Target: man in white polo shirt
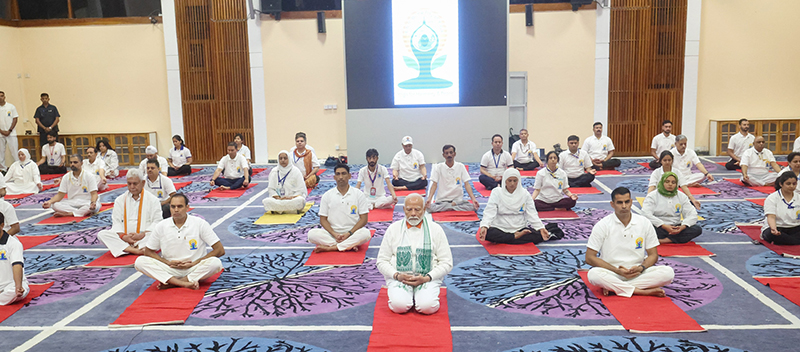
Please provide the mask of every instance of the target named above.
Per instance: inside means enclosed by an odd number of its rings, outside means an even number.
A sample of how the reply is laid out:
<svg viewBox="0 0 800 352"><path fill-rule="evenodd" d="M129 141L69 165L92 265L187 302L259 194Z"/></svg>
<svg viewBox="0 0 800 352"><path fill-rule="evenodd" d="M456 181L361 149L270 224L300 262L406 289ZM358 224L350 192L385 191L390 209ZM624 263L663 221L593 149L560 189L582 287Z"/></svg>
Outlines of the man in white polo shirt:
<svg viewBox="0 0 800 352"><path fill-rule="evenodd" d="M4 230L0 236L0 305L4 306L23 299L27 296L30 290L27 279L24 273L23 246L16 236L9 235ZM3 215L0 213L0 228L4 225L6 221Z"/></svg>
<svg viewBox="0 0 800 352"><path fill-rule="evenodd" d="M519 170L533 170L542 165L543 164L539 156L539 153L535 143L527 138L529 135L527 129L521 129L519 133L520 139L512 144L511 154L515 168Z"/></svg>
<svg viewBox="0 0 800 352"><path fill-rule="evenodd" d="M393 209L397 202L397 198L393 186L390 182L391 178L386 167L378 164L379 154L376 149L369 149L366 153L367 167L360 169L356 186L357 189L362 189L367 198L367 200L370 204L370 209L382 209L384 208ZM387 196L384 186L384 183L388 188L391 196ZM361 187L363 183L364 188Z"/></svg>
<svg viewBox="0 0 800 352"><path fill-rule="evenodd" d="M471 178L468 173L465 166L459 162L455 162L456 150L454 146L448 144L443 147L443 155L445 162L434 165L431 178L432 184L426 207L430 213L455 210L456 211L477 211L480 206L473 193L472 188L469 182ZM463 192L465 187L471 201L464 199Z"/></svg>
<svg viewBox="0 0 800 352"><path fill-rule="evenodd" d="M772 186L781 170L773 154L769 149L765 148L765 141L762 135L754 138L753 147L746 150L742 155L740 161L740 165L742 169L742 175L741 180L745 185L754 186L763 186L767 185ZM770 172L770 167L776 172Z"/></svg>
<svg viewBox="0 0 800 352"><path fill-rule="evenodd" d="M728 161L725 166L727 170L734 170L741 169L740 161L742 156L745 151L753 146L755 136L749 133L749 129L750 125L748 120L744 118L739 120L739 126L740 132L731 136L728 142L727 154L730 156L731 160Z"/></svg>
<svg viewBox="0 0 800 352"><path fill-rule="evenodd" d="M684 135L678 135L676 138L675 148L669 151L673 154L673 161L672 165L673 169L679 176L682 182L684 182L690 187L698 186L704 179L708 178L709 181L714 181L714 177L705 169L695 151L687 148L688 138ZM695 165L701 173L692 173L691 171L692 165Z"/></svg>
<svg viewBox="0 0 800 352"><path fill-rule="evenodd" d="M42 207L46 209L53 207L55 217L71 216L78 217L83 217L95 212L99 207L97 203L98 198L97 189L96 178L91 174L82 170L82 157L76 153L69 157L70 167L70 172L63 176L59 185L58 192L54 197L44 203ZM69 199L63 199L66 194Z"/></svg>
<svg viewBox="0 0 800 352"><path fill-rule="evenodd" d="M650 161L649 166L653 170L661 167L661 163L659 162L660 156L663 151L667 151L674 148L675 140L675 135L671 135L672 123L669 119L662 122L662 132L652 139L650 151L655 160Z"/></svg>
<svg viewBox="0 0 800 352"><path fill-rule="evenodd" d="M222 190L237 189L243 187L247 187L249 184L248 162L242 155L237 153L235 142L229 142L227 148L227 155L221 158L215 171L211 179L211 185L217 185Z"/></svg>
<svg viewBox="0 0 800 352"><path fill-rule="evenodd" d="M41 159L37 162L40 174L64 174L68 171L64 164L65 164L67 154L64 145L57 141L58 137L58 133L53 130L47 133L47 139L48 143L42 147Z"/></svg>
<svg viewBox="0 0 800 352"><path fill-rule="evenodd" d="M4 224L2 230L13 236L20 232L20 226L19 222L14 206L10 203L5 200L0 198L0 212L5 218Z"/></svg>
<svg viewBox="0 0 800 352"><path fill-rule="evenodd" d="M509 153L503 149L503 137L499 134L495 134L492 138L492 149L483 155L480 164L480 172L479 181L487 190L491 190L497 187L502 180L502 176L506 169L513 166L513 159Z"/></svg>
<svg viewBox="0 0 800 352"><path fill-rule="evenodd" d="M336 187L329 190L323 194L320 205L319 212L321 228L311 229L308 233L308 241L316 245L315 252L356 250L359 245L370 240L370 231L364 227L368 221L369 205L365 195L359 190L348 185L351 177L349 165L339 163L334 169L334 179L336 183Z"/></svg>
<svg viewBox="0 0 800 352"><path fill-rule="evenodd" d="M148 159L146 179L144 183L145 185L145 190L152 194L160 203L162 211L162 217L165 219L171 216L170 207L169 205L170 197L176 194L176 189L172 180L159 172L160 168L156 159Z"/></svg>
<svg viewBox="0 0 800 352"><path fill-rule="evenodd" d="M146 174L146 165L148 160L153 159L157 160L160 167L160 173L166 176L168 173L168 163L167 159L159 155L157 148L151 145L145 148L145 159L141 160L139 166L139 170L143 175Z"/></svg>
<svg viewBox="0 0 800 352"><path fill-rule="evenodd" d="M153 227L162 220L161 207L157 199L151 193L144 191L144 178L136 168L128 171L126 176L127 182L127 191L115 199L112 215L112 222L111 229L100 231L97 235L98 239L106 246L114 257L130 254L139 255L144 254L143 249L146 244Z"/></svg>
<svg viewBox="0 0 800 352"><path fill-rule="evenodd" d="M668 266L654 266L658 258L657 247L659 243L654 227L646 217L631 213L632 202L629 189L620 186L611 193L614 212L599 221L593 228L587 244L586 263L592 266L588 273L588 282L603 289L604 296L613 292L620 296L644 295L664 297L666 295L662 287L671 283L674 277L674 270Z"/></svg>
<svg viewBox="0 0 800 352"><path fill-rule="evenodd" d="M592 161L587 152L578 148L579 142L579 137L575 135L568 136L568 150L562 151L559 157L558 167L566 172L568 179L568 183L570 187L591 187L591 183L595 178L596 171L592 166Z"/></svg>
<svg viewBox="0 0 800 352"><path fill-rule="evenodd" d="M419 151L413 148L413 139L409 136L404 136L401 141L403 149L395 154L392 160L391 165L393 178L392 183L396 190L417 190L427 188L428 183L426 166L423 154Z"/></svg>
<svg viewBox="0 0 800 352"><path fill-rule="evenodd" d="M18 119L18 113L14 105L6 101L4 92L0 91L0 166L4 171L6 168L5 161L6 147L10 148L14 159L18 162L18 156L17 152L18 148L17 134L16 127Z"/></svg>
<svg viewBox="0 0 800 352"><path fill-rule="evenodd" d="M101 158L97 158L97 154L94 147L88 147L86 151L88 158L83 160L83 164L82 166L83 170L95 176L97 184L98 191L104 191L107 187L107 180L105 174L105 162Z"/></svg>
<svg viewBox="0 0 800 352"><path fill-rule="evenodd" d="M603 125L600 121L593 124L593 135L585 139L581 149L587 152L592 160L592 167L596 170L612 170L620 166L621 162L617 159L613 158L615 148L611 139L607 136L603 136Z"/></svg>

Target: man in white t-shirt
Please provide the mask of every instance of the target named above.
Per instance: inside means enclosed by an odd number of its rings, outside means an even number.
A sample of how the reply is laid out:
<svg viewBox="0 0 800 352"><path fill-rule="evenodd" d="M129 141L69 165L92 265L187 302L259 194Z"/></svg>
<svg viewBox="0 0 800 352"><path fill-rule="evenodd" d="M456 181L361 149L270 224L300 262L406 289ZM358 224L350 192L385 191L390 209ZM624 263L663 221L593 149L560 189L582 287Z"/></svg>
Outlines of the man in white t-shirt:
<svg viewBox="0 0 800 352"><path fill-rule="evenodd" d="M320 163L313 147L307 144L307 135L303 132L298 132L295 136L295 145L289 150L290 156L290 160L294 166L298 168L303 176L307 188L315 188L320 179L317 173L320 168Z"/></svg>
<svg viewBox="0 0 800 352"><path fill-rule="evenodd" d="M316 245L314 252L358 250L358 246L371 240L370 231L364 227L368 220L369 204L363 192L349 185L349 181L351 177L349 165L339 163L334 169L334 179L336 183L336 187L329 190L323 194L320 204L319 215L321 228L310 229L307 235L309 242Z"/></svg>
<svg viewBox="0 0 800 352"><path fill-rule="evenodd" d="M744 118L739 120L739 126L740 132L731 136L728 142L727 154L730 156L731 160L728 161L725 166L727 170L736 170L741 168L740 162L742 156L745 151L753 146L755 136L749 133L749 129L750 125L748 120Z"/></svg>
<svg viewBox="0 0 800 352"><path fill-rule="evenodd" d="M519 133L520 140L513 143L511 151L514 167L520 170L533 170L542 165L543 164L539 156L539 153L535 143L527 139L529 135L527 129L521 129Z"/></svg>
<svg viewBox="0 0 800 352"><path fill-rule="evenodd" d="M654 227L646 217L631 213L632 202L630 192L627 188L618 187L611 194L614 212L599 221L593 228L587 244L586 263L592 266L588 273L588 282L603 289L604 296L613 292L620 296L645 295L662 297L666 295L662 287L671 283L674 277L674 270L668 266L654 266L658 258L657 247L659 243Z"/></svg>
<svg viewBox="0 0 800 352"><path fill-rule="evenodd" d="M746 150L742 155L740 161L740 165L742 169L742 175L741 180L745 185L754 186L758 186L773 185L781 169L777 163L773 154L769 149L765 148L765 141L762 135L754 138L753 147ZM770 167L776 172L770 172Z"/></svg>
<svg viewBox="0 0 800 352"><path fill-rule="evenodd" d="M30 291L27 279L24 272L23 246L17 237L9 234L4 230L0 236L0 306L5 306L25 298ZM6 220L2 214L0 214L0 227L4 227Z"/></svg>
<svg viewBox="0 0 800 352"><path fill-rule="evenodd" d="M18 145L16 127L18 119L18 113L14 105L6 101L4 92L0 91L0 166L4 171L6 168L5 161L6 147L10 148L11 152L15 161L18 161L18 153L17 155Z"/></svg>
<svg viewBox="0 0 800 352"><path fill-rule="evenodd" d="M667 151L674 148L675 140L675 135L671 135L672 123L669 119L662 122L662 133L658 134L652 139L650 151L652 156L654 157L654 160L650 161L649 166L652 169L656 169L662 166L660 162L659 163L660 156L663 151Z"/></svg>
<svg viewBox="0 0 800 352"><path fill-rule="evenodd" d="M153 227L162 220L161 206L156 198L149 192L144 191L144 176L139 173L138 169L132 169L126 174L127 186L127 191L115 199L112 215L111 229L98 231L97 237L109 250L114 257L118 257L129 254L142 255L144 246L146 245Z"/></svg>
<svg viewBox="0 0 800 352"><path fill-rule="evenodd" d="M105 174L105 163L102 159L97 157L96 151L94 147L88 147L86 150L88 158L83 160L83 164L82 166L83 170L95 176L97 184L98 190L101 192L107 189L107 180Z"/></svg>
<svg viewBox="0 0 800 352"><path fill-rule="evenodd" d="M4 225L2 228L2 230L13 236L20 232L20 226L19 222L14 206L8 202L3 199L0 199L0 213L5 217Z"/></svg>
<svg viewBox="0 0 800 352"><path fill-rule="evenodd" d="M47 138L48 144L42 146L42 150L41 159L37 162L40 174L64 174L68 171L65 165L66 157L67 153L63 144L57 141L58 137L58 132L52 130L47 133Z"/></svg>
<svg viewBox="0 0 800 352"><path fill-rule="evenodd" d="M426 189L428 184L427 177L427 170L423 154L419 151L413 148L413 139L409 136L404 136L401 141L403 149L395 154L392 160L391 165L393 178L392 183L396 190L413 190Z"/></svg>
<svg viewBox="0 0 800 352"><path fill-rule="evenodd" d="M476 211L481 207L473 193L472 187L470 183L471 178L463 164L459 162L455 162L456 150L454 146L448 144L443 147L443 155L445 162L434 165L431 177L432 184L426 207L429 213L448 211ZM465 187L469 196L469 200L464 199L463 192Z"/></svg>
<svg viewBox="0 0 800 352"><path fill-rule="evenodd" d="M170 205L172 213L171 218L165 219L155 225L144 249L144 255L137 258L134 265L137 270L159 282L159 289L165 289L179 287L199 289L199 281L212 276L224 269L220 257L225 254L224 248L217 235L207 221L187 214L188 208L188 198L181 193L171 198ZM213 249L207 252L209 246Z"/></svg>
<svg viewBox="0 0 800 352"><path fill-rule="evenodd" d="M366 153L367 167L362 168L359 172L356 188L363 191L370 205L369 209L393 209L397 202L397 198L393 186L390 182L391 178L386 167L378 164L379 154L376 149L369 149ZM385 184L388 188L391 196L387 196L384 186ZM360 188L363 184L364 188Z"/></svg>
<svg viewBox="0 0 800 352"><path fill-rule="evenodd" d="M498 186L502 180L502 175L508 167L514 167L512 155L503 149L503 137L499 134L495 134L492 138L492 149L483 155L480 164L480 169L479 182L488 190L492 190Z"/></svg>
<svg viewBox="0 0 800 352"><path fill-rule="evenodd" d="M70 167L70 172L63 176L59 185L58 192L54 197L44 203L42 207L46 209L52 207L54 211L54 216L59 217L67 216L82 217L86 216L97 211L99 207L97 203L98 198L96 178L91 174L82 170L82 157L76 153L69 157ZM64 199L65 194L68 199Z"/></svg>
<svg viewBox="0 0 800 352"><path fill-rule="evenodd" d="M595 178L596 171L592 166L592 161L587 152L578 148L579 142L579 137L575 135L568 136L568 150L562 151L559 157L558 168L562 169L567 174L569 187L591 187L591 183Z"/></svg>
<svg viewBox="0 0 800 352"><path fill-rule="evenodd" d="M147 173L145 177L145 190L154 195L159 202L162 210L162 218L166 219L171 216L169 201L172 196L176 194L176 189L172 180L168 177L160 173L160 167L156 158L147 160Z"/></svg>
<svg viewBox="0 0 800 352"><path fill-rule="evenodd" d="M585 139L581 149L587 152L592 160L592 167L596 170L612 170L620 166L621 162L617 159L613 159L614 151L614 146L612 140L607 136L603 136L603 125L600 121L593 124L593 135Z"/></svg>
<svg viewBox="0 0 800 352"><path fill-rule="evenodd" d="M695 151L687 148L688 138L684 135L679 135L676 137L675 148L669 151L673 154L673 164L672 162L673 171L677 172L682 181L690 187L699 186L700 182L703 182L707 177L709 181L714 181L714 177L705 169ZM694 164L701 173L692 173L691 169Z"/></svg>
<svg viewBox="0 0 800 352"><path fill-rule="evenodd" d="M237 153L235 142L229 142L227 148L227 155L221 158L215 171L210 181L212 186L217 185L222 190L236 189L249 186L249 177L247 160L241 155Z"/></svg>
<svg viewBox="0 0 800 352"><path fill-rule="evenodd" d="M156 159L160 167L160 171L164 176L168 175L168 160L162 156L158 155L158 149L154 146L151 145L145 148L145 158L141 160L139 166L139 170L143 175L146 174L147 161L151 159Z"/></svg>

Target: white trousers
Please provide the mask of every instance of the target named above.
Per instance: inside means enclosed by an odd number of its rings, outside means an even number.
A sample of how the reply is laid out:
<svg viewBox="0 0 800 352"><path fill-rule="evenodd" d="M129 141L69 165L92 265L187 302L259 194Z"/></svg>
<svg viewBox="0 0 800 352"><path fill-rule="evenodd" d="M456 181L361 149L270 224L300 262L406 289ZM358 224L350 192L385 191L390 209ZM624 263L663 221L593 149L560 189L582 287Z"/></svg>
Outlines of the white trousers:
<svg viewBox="0 0 800 352"><path fill-rule="evenodd" d="M222 261L216 257L207 258L196 265L188 269L175 269L160 261L147 256L141 256L136 259L134 266L137 270L150 277L162 283L166 284L170 278L185 278L191 282L198 282L215 274L223 270Z"/></svg>
<svg viewBox="0 0 800 352"><path fill-rule="evenodd" d="M370 205L370 209L384 209L393 208L393 198L389 196L379 196L373 197L368 196L366 197Z"/></svg>
<svg viewBox="0 0 800 352"><path fill-rule="evenodd" d="M392 312L400 314L408 312L413 306L418 313L426 314L434 314L440 309L439 299L441 280L434 280L416 287L412 287L390 278L387 282L388 290L388 302L389 308Z"/></svg>
<svg viewBox="0 0 800 352"><path fill-rule="evenodd" d="M324 229L320 228L310 229L307 235L308 241L313 244L328 246L336 245L339 251L344 251L357 246L365 242L369 241L371 237L368 229L362 227L356 231L349 237L345 240L339 243L337 243L333 236Z"/></svg>
<svg viewBox="0 0 800 352"><path fill-rule="evenodd" d="M16 293L16 288L13 282L7 285L0 291L0 306L5 306L20 300L24 299L29 294L30 290L29 286L27 281L23 280L22 286L25 291L22 297L17 298Z"/></svg>
<svg viewBox="0 0 800 352"><path fill-rule="evenodd" d="M52 204L52 208L54 211L72 213L76 217L83 217L88 215L92 213L90 209L90 202L79 200L67 199L63 199L60 201ZM95 212L99 209L100 205L96 202Z"/></svg>
<svg viewBox="0 0 800 352"><path fill-rule="evenodd" d="M627 279L605 268L595 267L591 268L588 273L588 279L591 284L611 291L620 296L627 297L631 297L635 289L645 289L662 287L671 283L674 277L674 270L668 266L653 266L648 268L638 276L631 279Z"/></svg>
<svg viewBox="0 0 800 352"><path fill-rule="evenodd" d="M750 184L754 186L772 186L777 178L779 174L772 172L761 175L757 174L749 173L748 174L750 180ZM744 179L739 178L742 180Z"/></svg>
<svg viewBox="0 0 800 352"><path fill-rule="evenodd" d="M10 152L13 157L14 161L19 161L18 152L18 143L17 136L13 134L9 136L4 136L0 134L0 168L6 170L7 166L5 161L6 153L6 147L10 148ZM12 163L11 161L8 166Z"/></svg>
<svg viewBox="0 0 800 352"><path fill-rule="evenodd" d="M115 258L120 256L130 254L124 251L130 245L119 237L118 233L108 230L103 230L97 233L98 239L106 246ZM142 249L144 248L149 236L149 231L143 239L134 243L132 247Z"/></svg>
<svg viewBox="0 0 800 352"><path fill-rule="evenodd" d="M683 181L688 185L695 183L699 183L703 181L706 177L706 176L701 173L688 173L690 174L685 174L681 175Z"/></svg>
<svg viewBox="0 0 800 352"><path fill-rule="evenodd" d="M452 201L436 201L428 208L428 212L433 213L437 212L450 211L474 211L474 207L469 201L462 199L458 200Z"/></svg>
<svg viewBox="0 0 800 352"><path fill-rule="evenodd" d="M301 197L296 197L292 199L288 200L281 200L270 197L266 197L262 202L264 206L265 211L268 212L272 211L275 212L290 212L301 211L305 206L305 199Z"/></svg>

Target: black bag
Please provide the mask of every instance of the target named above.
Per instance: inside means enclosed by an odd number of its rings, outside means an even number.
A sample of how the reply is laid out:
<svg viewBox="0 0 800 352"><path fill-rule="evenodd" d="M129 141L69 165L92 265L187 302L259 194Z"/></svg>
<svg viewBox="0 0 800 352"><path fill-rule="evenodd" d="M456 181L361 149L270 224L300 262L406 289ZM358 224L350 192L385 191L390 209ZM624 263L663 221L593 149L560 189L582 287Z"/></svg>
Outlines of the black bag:
<svg viewBox="0 0 800 352"><path fill-rule="evenodd" d="M336 166L339 162L339 159L335 157L331 156L329 156L326 160L324 164L326 168L332 168Z"/></svg>
<svg viewBox="0 0 800 352"><path fill-rule="evenodd" d="M513 133L513 128L509 128L508 147L509 153L510 151L511 153L513 144L520 139L519 135Z"/></svg>
<svg viewBox="0 0 800 352"><path fill-rule="evenodd" d="M559 227L557 223L550 223L546 224L545 229L550 233L551 239L559 240L563 238L564 237L564 233Z"/></svg>

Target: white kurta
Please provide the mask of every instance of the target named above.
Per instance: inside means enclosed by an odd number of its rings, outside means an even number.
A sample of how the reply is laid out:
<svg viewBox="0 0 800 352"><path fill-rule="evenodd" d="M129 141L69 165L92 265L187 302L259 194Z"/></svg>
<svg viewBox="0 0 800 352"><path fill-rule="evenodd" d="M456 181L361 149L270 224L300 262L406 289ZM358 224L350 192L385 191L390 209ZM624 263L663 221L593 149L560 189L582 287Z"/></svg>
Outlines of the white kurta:
<svg viewBox="0 0 800 352"><path fill-rule="evenodd" d="M326 192L323 196L320 203L319 216L326 217L333 231L340 233L344 233L352 229L358 222L361 215L368 214L369 210L369 205L362 191L350 186L347 191L343 196L335 186ZM336 245L339 251L344 251L359 245L370 240L371 236L369 230L364 227L357 230L353 233L344 241L337 243L333 236L323 228L316 228L309 230L307 236L310 243L318 245L329 246Z"/></svg>
<svg viewBox="0 0 800 352"><path fill-rule="evenodd" d="M293 166L289 166L291 171L287 172L281 173L278 167L272 169L269 174L268 196L262 202L266 212L274 211L275 212L282 212L301 211L305 206L305 200L307 196L307 190L303 176L300 170ZM276 196L285 197L295 197L287 200L273 198Z"/></svg>
<svg viewBox="0 0 800 352"><path fill-rule="evenodd" d="M601 138L598 138L593 135L586 138L583 145L581 149L586 151L592 159L603 159L603 160L607 157L609 152L615 150L612 140L606 136L601 136Z"/></svg>
<svg viewBox="0 0 800 352"><path fill-rule="evenodd" d="M645 199L642 208L642 213L654 226L659 227L665 224L670 225L683 225L690 227L696 224L698 219L697 211L687 196L682 192L678 191L675 197L668 197L661 195L657 190L648 194Z"/></svg>
<svg viewBox="0 0 800 352"><path fill-rule="evenodd" d="M21 194L38 193L39 191L38 185L41 184L40 174L37 164L29 159L24 162L14 162L9 168L4 178L6 185L6 194L13 195Z"/></svg>
<svg viewBox="0 0 800 352"><path fill-rule="evenodd" d="M113 150L108 149L105 154L98 154L98 158L100 158L104 161L105 165L106 175L108 177L117 177L119 174L118 168L119 166L119 161L117 153Z"/></svg>
<svg viewBox="0 0 800 352"><path fill-rule="evenodd" d="M146 236L132 245L137 248L143 248L147 242L149 235L155 225L162 220L162 210L159 201L150 193L145 191L139 200L134 199L128 190L124 193L116 198L112 212L112 226L110 230L104 230L99 232L97 236L100 241L104 243L114 257L118 257L127 253L123 250L130 245L119 237L118 233L136 233L138 224L139 233L146 232ZM139 212L140 200L142 205L141 218L139 222Z"/></svg>
<svg viewBox="0 0 800 352"><path fill-rule="evenodd" d="M757 152L755 148L749 148L741 156L740 166L747 166L747 174L752 185L759 186L770 185L774 183L777 178L778 174L770 171L772 168L771 163L776 161L776 160L772 152L767 148L763 148L761 152Z"/></svg>
<svg viewBox="0 0 800 352"><path fill-rule="evenodd" d="M692 173L691 169L693 165L699 165L700 161L695 151L687 148L681 155L676 148L672 148L670 151L673 155L673 161L672 168L686 184L700 183L706 176L701 173Z"/></svg>
<svg viewBox="0 0 800 352"><path fill-rule="evenodd" d="M545 227L539 217L532 198L527 196L525 203L519 207L511 207L507 204L503 204L499 193L505 191L500 187L496 187L492 192L483 213L483 218L480 224L481 227L494 227L508 233L513 233L530 225L534 229L539 230Z"/></svg>
<svg viewBox="0 0 800 352"><path fill-rule="evenodd" d="M101 158L97 157L93 163L88 160L84 158L82 168L85 171L95 176L96 182L98 186L98 191L102 191L107 188L107 184L102 184L101 186L101 181L100 170L105 171L105 162Z"/></svg>

